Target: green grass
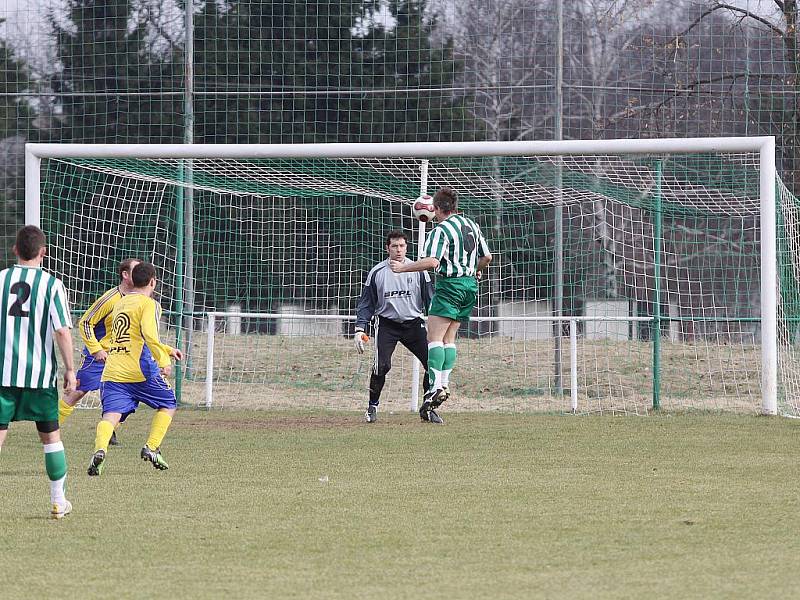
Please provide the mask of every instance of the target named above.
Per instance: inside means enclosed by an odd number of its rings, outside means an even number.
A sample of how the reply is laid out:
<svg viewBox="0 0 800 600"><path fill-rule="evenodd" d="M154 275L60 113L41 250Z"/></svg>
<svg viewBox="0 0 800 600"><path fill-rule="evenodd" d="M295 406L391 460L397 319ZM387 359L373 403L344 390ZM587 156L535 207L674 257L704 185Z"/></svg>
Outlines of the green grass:
<svg viewBox="0 0 800 600"><path fill-rule="evenodd" d="M800 545L795 527L800 476L797 458L798 420L713 414L646 418L541 416L444 412L446 426L423 425L413 414L382 415L377 425L362 425L360 412L179 412L162 450L172 468L159 473L138 458L152 412L144 409L120 430L123 446L111 449L103 477L89 479L84 472L92 450L96 411L78 411L63 429L70 467L67 490L75 512L61 522L47 521L47 487L40 446L30 423L14 424L0 456L0 552L4 573L3 598L39 597L46 584L64 598L381 598L639 598L790 597L797 593L800 576L794 566Z"/></svg>

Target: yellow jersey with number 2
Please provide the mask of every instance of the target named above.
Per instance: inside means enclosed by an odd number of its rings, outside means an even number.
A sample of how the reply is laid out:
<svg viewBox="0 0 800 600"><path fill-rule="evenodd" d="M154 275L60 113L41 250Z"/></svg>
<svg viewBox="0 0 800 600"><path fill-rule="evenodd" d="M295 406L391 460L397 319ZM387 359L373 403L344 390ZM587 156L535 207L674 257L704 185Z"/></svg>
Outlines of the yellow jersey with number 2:
<svg viewBox="0 0 800 600"><path fill-rule="evenodd" d="M142 294L131 293L116 301L112 315L112 330L107 359L101 380L122 383L132 383L144 381L159 374L161 368L171 364L170 356L174 349L159 340L159 322L161 314L161 306L156 300Z"/></svg>

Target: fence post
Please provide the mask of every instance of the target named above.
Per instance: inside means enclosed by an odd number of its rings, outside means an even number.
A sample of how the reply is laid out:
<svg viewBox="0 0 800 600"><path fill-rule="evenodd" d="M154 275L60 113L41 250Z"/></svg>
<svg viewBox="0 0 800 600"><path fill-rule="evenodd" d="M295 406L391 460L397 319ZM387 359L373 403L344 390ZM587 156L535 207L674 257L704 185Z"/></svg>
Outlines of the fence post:
<svg viewBox="0 0 800 600"><path fill-rule="evenodd" d="M206 408L211 408L213 401L213 384L214 362L214 347L215 325L215 313L208 313L207 340L206 372L205 389L205 404Z"/></svg>

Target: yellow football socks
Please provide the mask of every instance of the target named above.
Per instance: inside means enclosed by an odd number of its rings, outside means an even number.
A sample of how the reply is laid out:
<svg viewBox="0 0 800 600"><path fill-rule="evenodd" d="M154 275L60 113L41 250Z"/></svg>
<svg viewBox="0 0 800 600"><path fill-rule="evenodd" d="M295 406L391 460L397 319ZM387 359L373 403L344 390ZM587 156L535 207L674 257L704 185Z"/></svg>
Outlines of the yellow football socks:
<svg viewBox="0 0 800 600"><path fill-rule="evenodd" d="M66 404L63 398L59 398L58 419L59 425L62 425L65 420L70 416L75 409L74 406L70 406Z"/></svg>
<svg viewBox="0 0 800 600"><path fill-rule="evenodd" d="M162 411L158 411L154 416L151 425L149 436L146 443L151 450L155 450L159 448L167 432L172 420L172 416L166 412Z"/></svg>
<svg viewBox="0 0 800 600"><path fill-rule="evenodd" d="M98 424L96 429L95 452L99 450L108 451L109 442L114 431L114 427L109 421L101 420Z"/></svg>

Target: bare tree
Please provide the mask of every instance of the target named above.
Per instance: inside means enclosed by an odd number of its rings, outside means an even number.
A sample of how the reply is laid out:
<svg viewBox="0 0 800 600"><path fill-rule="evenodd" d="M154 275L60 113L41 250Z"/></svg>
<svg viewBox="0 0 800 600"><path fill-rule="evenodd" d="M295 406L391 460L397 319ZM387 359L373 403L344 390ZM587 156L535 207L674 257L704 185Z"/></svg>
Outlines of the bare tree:
<svg viewBox="0 0 800 600"><path fill-rule="evenodd" d="M498 141L551 137L552 133L553 97L555 24L552 3L544 1L518 0L462 0L454 4L454 11L451 16L456 56L463 66L463 85L471 96L470 113L485 128L487 140ZM492 196L494 205L491 226L494 243L500 246L495 252L496 258L488 274L490 285L489 309L494 311L501 300L501 281L507 277L514 278L516 267L507 257L516 242L512 235L504 235L504 225L514 227L506 221L501 158L493 157L491 163Z"/></svg>
<svg viewBox="0 0 800 600"><path fill-rule="evenodd" d="M463 0L455 4L454 23L455 50L464 67L464 86L474 94L472 115L485 126L488 140L509 140L547 137L542 130L552 118L552 108L541 110L545 106L552 105L552 89L537 93L537 88L550 88L554 77L554 13L550 2L523 0Z"/></svg>
<svg viewBox="0 0 800 600"><path fill-rule="evenodd" d="M650 0L578 0L568 5L564 55L565 63L565 105L567 109L564 116L566 137L595 139L606 137L608 116L619 109L620 102L628 104L631 97L624 97L630 88L640 88L646 75L630 54L630 50L638 44L645 20L652 15L654 2ZM614 214L612 203L598 193L591 207L595 240L602 249L600 254L603 266L604 295L614 298L623 294L618 277L622 255L612 222L624 219L623 213ZM598 158L594 162L597 183L602 180L604 167L602 159Z"/></svg>
<svg viewBox="0 0 800 600"><path fill-rule="evenodd" d="M568 4L567 25L565 35L565 103L568 107L565 118L565 134L570 137L595 139L605 137L608 116L619 108L620 103L627 105L632 100L628 90L640 88L650 75L641 65L636 63L630 51L640 42L645 25L655 12L655 0L577 0Z"/></svg>
<svg viewBox="0 0 800 600"><path fill-rule="evenodd" d="M797 99L800 91L800 49L798 45L798 8L796 0L776 0L756 3L754 9L747 4L708 0L700 5L699 12L692 22L672 35L676 43L681 49L687 46L693 36L699 37L706 46L713 38L707 34L709 25L719 27L724 24L726 35L747 35L740 54L747 52L747 64L741 62L703 73L686 83L687 89L696 90L717 89L719 93L751 114L755 114L756 126L761 125L771 133L779 133L778 147L783 159L783 179L796 195L800 190L800 103ZM775 48L782 48L784 61L774 61ZM747 97L742 101L742 83L747 80Z"/></svg>

